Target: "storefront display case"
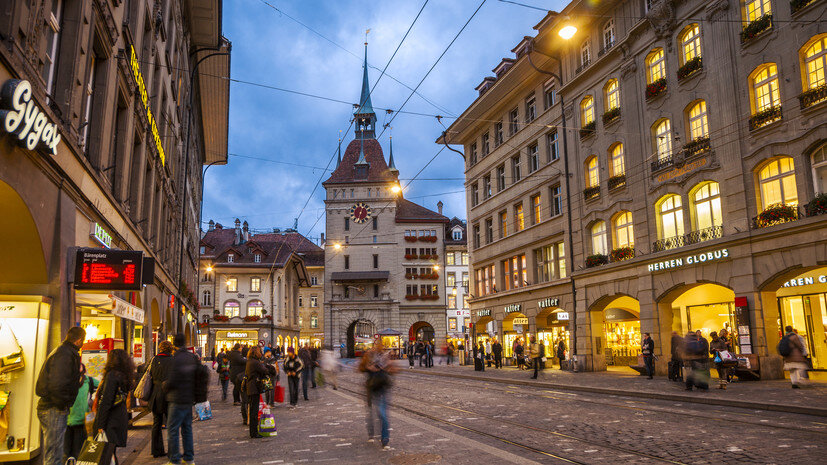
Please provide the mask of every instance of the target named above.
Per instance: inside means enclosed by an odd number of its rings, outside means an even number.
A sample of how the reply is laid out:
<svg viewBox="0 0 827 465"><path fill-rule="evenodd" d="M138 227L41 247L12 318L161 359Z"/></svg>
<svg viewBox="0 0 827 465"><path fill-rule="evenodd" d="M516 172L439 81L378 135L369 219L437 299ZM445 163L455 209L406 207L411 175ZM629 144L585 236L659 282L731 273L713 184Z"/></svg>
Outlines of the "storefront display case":
<svg viewBox="0 0 827 465"><path fill-rule="evenodd" d="M48 355L48 332L51 307L51 300L45 297L35 296L18 296L0 295L0 437L5 438L0 445L0 462L25 461L39 454L41 445L40 425L36 413L38 398L35 394L35 384L43 363Z"/></svg>

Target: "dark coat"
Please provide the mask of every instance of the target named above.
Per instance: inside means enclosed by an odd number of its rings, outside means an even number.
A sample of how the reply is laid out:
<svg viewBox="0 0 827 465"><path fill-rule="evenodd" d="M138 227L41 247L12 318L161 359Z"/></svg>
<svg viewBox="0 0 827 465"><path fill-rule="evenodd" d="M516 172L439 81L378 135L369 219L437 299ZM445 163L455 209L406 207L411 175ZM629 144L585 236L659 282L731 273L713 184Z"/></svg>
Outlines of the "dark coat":
<svg viewBox="0 0 827 465"><path fill-rule="evenodd" d="M239 350L231 350L228 357L230 362L230 378L234 383L237 378L238 374L243 373L246 368L246 359Z"/></svg>
<svg viewBox="0 0 827 465"><path fill-rule="evenodd" d="M283 363L283 368L286 373L295 372L294 377L298 377L301 373L304 366L300 358L296 357L291 358L288 356ZM287 377L292 377L289 373Z"/></svg>
<svg viewBox="0 0 827 465"><path fill-rule="evenodd" d="M51 353L42 367L36 385L36 393L40 398L38 405L38 409L56 408L61 409L69 409L73 404L77 396L82 380L80 373L80 365L81 361L78 348L69 342L65 341Z"/></svg>
<svg viewBox="0 0 827 465"><path fill-rule="evenodd" d="M99 395L98 408L94 424L94 431L104 430L108 441L113 443L118 447L125 447L127 440L127 431L129 418L127 408L127 398L132 382L119 372L111 371L106 374L98 391Z"/></svg>
<svg viewBox="0 0 827 465"><path fill-rule="evenodd" d="M173 358L171 353L165 352L161 352L154 357L149 368L153 386L148 404L149 409L156 415L165 414L168 410L168 404L163 387L163 383L169 379Z"/></svg>
<svg viewBox="0 0 827 465"><path fill-rule="evenodd" d="M501 343L497 342L495 342L491 347L492 353L493 353L495 357L497 357L501 356L503 348L502 347Z"/></svg>
<svg viewBox="0 0 827 465"><path fill-rule="evenodd" d="M565 359L565 345L563 341L560 341L557 346L556 352L557 358L561 360Z"/></svg>
<svg viewBox="0 0 827 465"><path fill-rule="evenodd" d="M307 348L303 348L299 349L297 356L302 362L305 369L311 369L313 365L312 366L312 361L310 352Z"/></svg>
<svg viewBox="0 0 827 465"><path fill-rule="evenodd" d="M192 405L195 401L195 383L196 371L200 365L200 362L196 355L182 348L178 348L172 358L169 379L163 384L167 402L186 405Z"/></svg>
<svg viewBox="0 0 827 465"><path fill-rule="evenodd" d="M654 343L653 339L651 337L644 339L643 343L642 341L641 351L643 355L653 356L654 354Z"/></svg>
<svg viewBox="0 0 827 465"><path fill-rule="evenodd" d="M259 382L271 375L275 374L275 369L271 366L266 365L259 360L250 357L247 361L245 373L247 377L246 388L246 392L248 396L254 396L262 393L259 389Z"/></svg>
<svg viewBox="0 0 827 465"><path fill-rule="evenodd" d="M684 343L684 339L676 334L671 337L671 359L674 361L680 360L682 357Z"/></svg>

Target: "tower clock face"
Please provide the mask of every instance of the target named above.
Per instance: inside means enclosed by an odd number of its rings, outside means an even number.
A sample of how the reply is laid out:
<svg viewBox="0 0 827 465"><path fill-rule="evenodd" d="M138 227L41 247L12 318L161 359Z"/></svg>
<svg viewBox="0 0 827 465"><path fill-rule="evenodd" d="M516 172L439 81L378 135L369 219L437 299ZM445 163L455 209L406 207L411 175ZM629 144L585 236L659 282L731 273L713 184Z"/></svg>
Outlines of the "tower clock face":
<svg viewBox="0 0 827 465"><path fill-rule="evenodd" d="M351 220L356 223L359 224L365 223L371 216L371 209L366 203L359 202L351 207L350 212Z"/></svg>

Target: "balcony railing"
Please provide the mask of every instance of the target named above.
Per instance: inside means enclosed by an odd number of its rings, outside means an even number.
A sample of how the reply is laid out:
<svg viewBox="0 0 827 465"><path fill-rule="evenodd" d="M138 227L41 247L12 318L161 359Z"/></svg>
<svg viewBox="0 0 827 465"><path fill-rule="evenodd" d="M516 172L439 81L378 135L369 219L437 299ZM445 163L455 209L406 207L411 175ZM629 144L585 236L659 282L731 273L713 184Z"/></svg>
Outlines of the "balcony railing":
<svg viewBox="0 0 827 465"><path fill-rule="evenodd" d="M715 226L691 232L688 234L661 239L653 243L652 251L655 252L677 248L717 238L722 237L723 231L722 226Z"/></svg>
<svg viewBox="0 0 827 465"><path fill-rule="evenodd" d="M614 41L611 41L601 48L598 53L598 57L601 57L613 47L614 47L615 43Z"/></svg>
<svg viewBox="0 0 827 465"><path fill-rule="evenodd" d="M652 172L656 172L661 170L672 165L673 163L673 155L667 155L659 158L651 162L651 168Z"/></svg>
<svg viewBox="0 0 827 465"><path fill-rule="evenodd" d="M591 200L599 197L600 193L600 188L599 186L596 186L592 187L588 187L583 191L584 199L587 200Z"/></svg>
<svg viewBox="0 0 827 465"><path fill-rule="evenodd" d="M581 140L590 136L595 133L596 125L596 121L591 121L582 127L579 132L580 138Z"/></svg>
<svg viewBox="0 0 827 465"><path fill-rule="evenodd" d="M621 112L619 107L615 107L607 111L602 115L602 119L604 124L604 126L613 122L620 118Z"/></svg>
<svg viewBox="0 0 827 465"><path fill-rule="evenodd" d="M796 13L807 6L815 2L817 0L791 0L790 3L791 15Z"/></svg>
<svg viewBox="0 0 827 465"><path fill-rule="evenodd" d="M625 173L620 175L614 176L608 179L608 188L610 191L617 188L622 187L626 185L626 177Z"/></svg>
<svg viewBox="0 0 827 465"><path fill-rule="evenodd" d="M684 153L687 158L692 157L698 155L707 151L711 148L710 143L709 137L702 137L689 142L683 146Z"/></svg>
<svg viewBox="0 0 827 465"><path fill-rule="evenodd" d="M779 120L783 118L782 107L779 105L759 112L751 116L749 120L749 129L752 131L760 128Z"/></svg>
<svg viewBox="0 0 827 465"><path fill-rule="evenodd" d="M798 220L805 215L801 215L799 211L799 206L795 205L775 204L768 207L752 220L753 229L759 229Z"/></svg>
<svg viewBox="0 0 827 465"><path fill-rule="evenodd" d="M703 65L702 63L702 59L699 55L687 61L683 66L681 66L677 71L677 77L679 81L680 81L692 75L696 72L702 69Z"/></svg>
<svg viewBox="0 0 827 465"><path fill-rule="evenodd" d="M799 95L800 107L802 109L808 108L817 104L827 101L827 84L826 84L806 91Z"/></svg>

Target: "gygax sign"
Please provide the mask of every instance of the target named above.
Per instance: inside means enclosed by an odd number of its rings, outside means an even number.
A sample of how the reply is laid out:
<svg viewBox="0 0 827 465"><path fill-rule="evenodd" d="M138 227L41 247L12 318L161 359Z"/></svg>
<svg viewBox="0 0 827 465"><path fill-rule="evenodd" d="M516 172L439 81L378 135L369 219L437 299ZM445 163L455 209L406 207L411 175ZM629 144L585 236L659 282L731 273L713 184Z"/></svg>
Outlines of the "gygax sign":
<svg viewBox="0 0 827 465"><path fill-rule="evenodd" d="M22 145L33 151L39 145L47 148L52 155L57 155L57 146L61 139L56 123L51 122L39 106L35 103L32 93L32 87L30 81L12 79L5 82L0 93L0 121L5 132L16 135Z"/></svg>

